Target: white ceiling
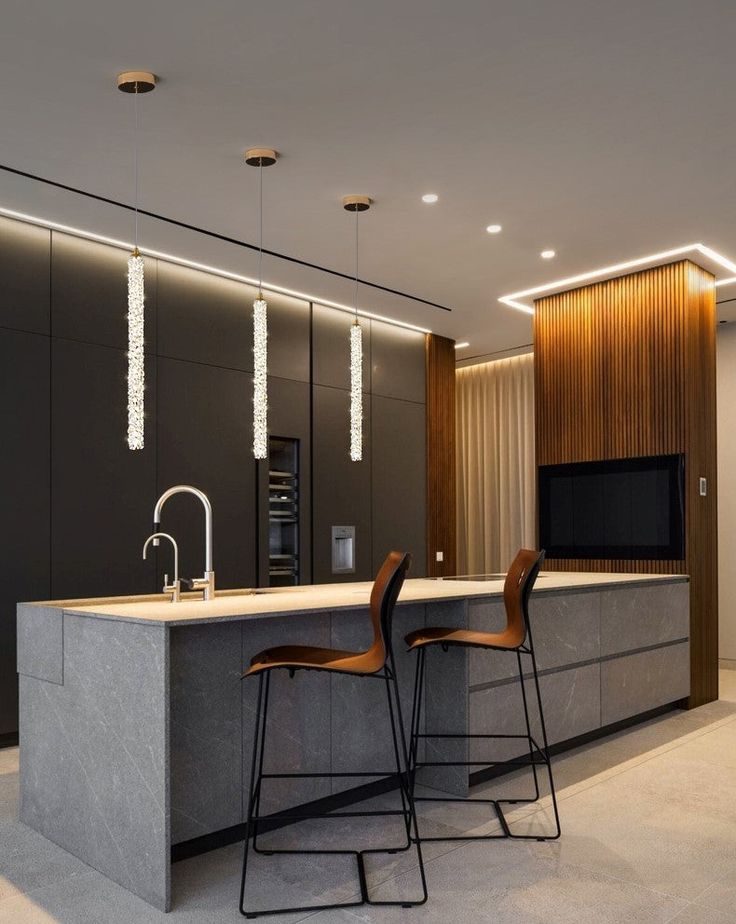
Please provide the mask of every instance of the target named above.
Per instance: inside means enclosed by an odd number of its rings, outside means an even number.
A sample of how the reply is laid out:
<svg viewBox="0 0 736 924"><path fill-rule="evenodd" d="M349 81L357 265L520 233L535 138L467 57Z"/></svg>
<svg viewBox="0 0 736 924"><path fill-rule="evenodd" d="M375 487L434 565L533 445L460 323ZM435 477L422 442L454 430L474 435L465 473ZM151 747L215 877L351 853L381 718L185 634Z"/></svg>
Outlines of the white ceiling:
<svg viewBox="0 0 736 924"><path fill-rule="evenodd" d="M452 307L452 314L366 289L364 306L472 344L462 355L488 354L530 342L530 318L497 303L498 296L593 268L699 240L736 259L735 130L731 109L736 16L734 0L271 0L264 4L235 0L128 0L121 4L97 0L4 0L0 25L0 162L128 203L132 197L132 99L114 89L118 70L151 69L163 78L155 93L141 99L141 184L143 208L231 236L256 241L257 172L242 165L241 153L247 146L275 146L284 157L265 174L265 246L349 273L353 262L352 220L339 203L345 193L369 193L377 204L361 221L361 276ZM0 205L127 238L131 235L131 215L0 173ZM251 253L145 222L142 235L151 245L248 274L256 268ZM264 262L267 279L337 301L351 301L351 286L343 281L274 260ZM436 206L424 205L419 197L430 190L441 197ZM537 256L547 246L558 250L553 262ZM719 299L736 298L736 286L719 290ZM501 235L485 234L491 221L503 224Z"/></svg>

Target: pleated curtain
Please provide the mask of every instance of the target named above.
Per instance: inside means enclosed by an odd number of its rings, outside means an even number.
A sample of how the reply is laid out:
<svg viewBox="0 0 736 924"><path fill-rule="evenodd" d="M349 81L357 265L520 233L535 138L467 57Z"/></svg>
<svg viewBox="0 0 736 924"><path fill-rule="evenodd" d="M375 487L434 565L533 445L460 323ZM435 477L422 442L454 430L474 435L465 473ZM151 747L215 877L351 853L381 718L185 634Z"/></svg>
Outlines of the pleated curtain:
<svg viewBox="0 0 736 924"><path fill-rule="evenodd" d="M456 376L457 424L457 480L458 574L471 574L505 572L520 547L534 548L536 537L536 474L534 444L534 399L533 354L523 355L458 369Z"/></svg>

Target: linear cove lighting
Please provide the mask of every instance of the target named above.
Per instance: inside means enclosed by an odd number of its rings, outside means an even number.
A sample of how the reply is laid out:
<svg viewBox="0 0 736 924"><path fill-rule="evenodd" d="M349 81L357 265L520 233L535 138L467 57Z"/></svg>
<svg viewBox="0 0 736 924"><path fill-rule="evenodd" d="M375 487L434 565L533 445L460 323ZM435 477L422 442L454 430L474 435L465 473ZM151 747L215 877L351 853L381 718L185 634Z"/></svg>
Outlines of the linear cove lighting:
<svg viewBox="0 0 736 924"><path fill-rule="evenodd" d="M536 296L560 292L586 282L611 278L625 271L649 265L654 266L670 259L690 253L698 253L728 271L731 275L715 281L715 287L736 283L736 263L702 243L693 243L669 250L583 273L499 297L498 301L515 309L531 315L535 313L534 307L526 302Z"/></svg>
<svg viewBox="0 0 736 924"><path fill-rule="evenodd" d="M459 342L457 343L456 343L454 348L457 350L458 349L462 349L466 348L470 345L469 342Z"/></svg>
<svg viewBox="0 0 736 924"><path fill-rule="evenodd" d="M15 219L85 239L110 245L130 252L134 246L132 242L125 241L0 206L0 215ZM139 245L140 253L178 265L202 271L217 276L257 287L258 280L217 267ZM313 302L318 305L354 314L356 308L338 302L271 283L263 282L263 291L290 296L304 301ZM358 313L363 317L384 322L394 326L426 334L432 333L431 329L362 309Z"/></svg>

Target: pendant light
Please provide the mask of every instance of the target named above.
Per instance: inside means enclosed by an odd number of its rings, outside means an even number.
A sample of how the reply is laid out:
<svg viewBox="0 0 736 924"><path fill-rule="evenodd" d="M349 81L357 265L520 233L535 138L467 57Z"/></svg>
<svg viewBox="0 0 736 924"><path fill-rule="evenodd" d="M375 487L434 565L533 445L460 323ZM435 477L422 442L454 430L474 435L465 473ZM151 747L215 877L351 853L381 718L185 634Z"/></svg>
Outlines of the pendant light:
<svg viewBox="0 0 736 924"><path fill-rule="evenodd" d="M359 262L359 214L369 209L372 201L368 196L352 195L342 198L344 209L355 214L355 279L354 300L355 318L350 330L350 460L361 461L363 456L363 410L362 406L363 362L362 328L360 324L358 312Z"/></svg>
<svg viewBox="0 0 736 924"><path fill-rule="evenodd" d="M150 72L131 71L119 74L117 80L118 89L134 96L134 194L135 226L134 249L128 261L128 416L127 439L129 450L140 450L144 449L144 399L145 377L144 342L144 263L138 248L139 205L138 158L138 94L151 92L156 86L156 76Z"/></svg>
<svg viewBox="0 0 736 924"><path fill-rule="evenodd" d="M263 216L263 167L274 165L279 154L272 149L254 148L245 152L245 161L247 165L259 168L259 233L258 292L253 304L253 358L254 362L253 449L254 459L266 459L268 455L268 376L267 353L268 330L267 315L267 304L262 291Z"/></svg>

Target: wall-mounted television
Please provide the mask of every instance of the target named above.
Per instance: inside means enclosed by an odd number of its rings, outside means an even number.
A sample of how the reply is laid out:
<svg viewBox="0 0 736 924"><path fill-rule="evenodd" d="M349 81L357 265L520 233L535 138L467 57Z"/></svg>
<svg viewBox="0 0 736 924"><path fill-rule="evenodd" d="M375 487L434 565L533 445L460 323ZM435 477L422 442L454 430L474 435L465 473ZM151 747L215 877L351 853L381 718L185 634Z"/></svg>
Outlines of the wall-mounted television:
<svg viewBox="0 0 736 924"><path fill-rule="evenodd" d="M684 559L685 503L684 484L684 455L671 455L540 466L538 470L540 547L545 549L548 558L568 559L679 560Z"/></svg>

